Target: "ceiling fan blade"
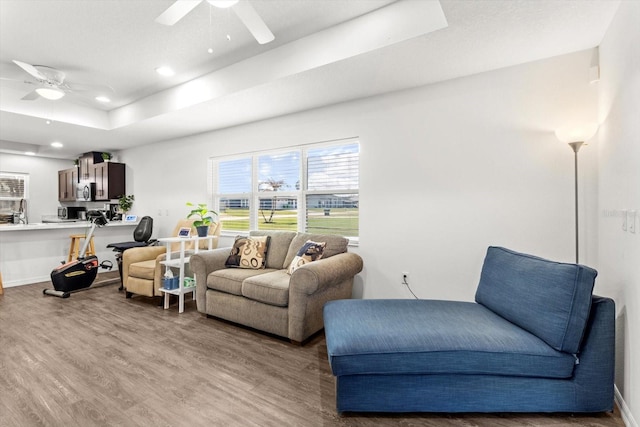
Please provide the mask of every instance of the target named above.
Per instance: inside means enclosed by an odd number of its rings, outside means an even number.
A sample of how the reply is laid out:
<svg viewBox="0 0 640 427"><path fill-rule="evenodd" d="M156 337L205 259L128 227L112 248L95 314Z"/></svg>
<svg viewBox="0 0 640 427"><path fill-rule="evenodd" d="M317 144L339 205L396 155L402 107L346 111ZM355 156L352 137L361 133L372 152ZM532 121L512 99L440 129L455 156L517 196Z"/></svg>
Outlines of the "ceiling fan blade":
<svg viewBox="0 0 640 427"><path fill-rule="evenodd" d="M250 3L246 0L242 0L235 4L232 8L238 17L248 29L257 41L261 44L265 44L273 41L275 37Z"/></svg>
<svg viewBox="0 0 640 427"><path fill-rule="evenodd" d="M38 98L40 96L35 90L31 92L22 97L21 100L34 100Z"/></svg>
<svg viewBox="0 0 640 427"><path fill-rule="evenodd" d="M92 92L104 94L115 94L115 90L109 85L95 84L82 83L74 82L66 82L62 87L70 91L77 92Z"/></svg>
<svg viewBox="0 0 640 427"><path fill-rule="evenodd" d="M199 4L200 4L202 0L177 0L159 16L155 20L157 23L169 26L172 26L185 16Z"/></svg>
<svg viewBox="0 0 640 427"><path fill-rule="evenodd" d="M14 63L20 67L25 71L34 77L40 80L47 80L47 77L42 75L34 66L20 61L14 60L13 61Z"/></svg>

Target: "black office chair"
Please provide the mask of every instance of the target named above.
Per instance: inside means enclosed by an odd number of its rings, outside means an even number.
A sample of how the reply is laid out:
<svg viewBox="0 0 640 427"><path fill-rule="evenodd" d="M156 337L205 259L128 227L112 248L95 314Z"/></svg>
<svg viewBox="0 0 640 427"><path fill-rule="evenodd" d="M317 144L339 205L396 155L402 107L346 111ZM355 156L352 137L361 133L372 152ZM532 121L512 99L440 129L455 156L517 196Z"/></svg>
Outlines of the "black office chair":
<svg viewBox="0 0 640 427"><path fill-rule="evenodd" d="M153 219L149 216L143 216L133 233L134 241L115 243L111 243L107 245L107 248L112 248L116 253L115 257L118 264L121 283L119 290L123 290L122 254L126 250L132 248L149 246L156 243L156 239L150 239L152 234L153 226Z"/></svg>

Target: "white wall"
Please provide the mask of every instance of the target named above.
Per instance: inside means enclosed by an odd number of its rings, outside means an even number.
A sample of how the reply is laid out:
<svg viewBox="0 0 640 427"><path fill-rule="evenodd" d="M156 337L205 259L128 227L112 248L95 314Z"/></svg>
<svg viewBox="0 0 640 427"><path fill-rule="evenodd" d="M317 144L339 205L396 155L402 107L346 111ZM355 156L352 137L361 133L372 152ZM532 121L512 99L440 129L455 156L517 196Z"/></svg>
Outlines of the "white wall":
<svg viewBox="0 0 640 427"><path fill-rule="evenodd" d="M623 230L622 210L635 210L640 213L640 2L627 1L622 3L600 47L601 79L599 86L599 114L601 125L598 138L599 164L599 227L598 268L600 274L598 280L606 294L614 296L617 310L617 352L616 385L628 407L627 425L637 426L640 419L640 229L640 217L635 219L636 233Z"/></svg>
<svg viewBox="0 0 640 427"><path fill-rule="evenodd" d="M60 204L58 201L58 170L73 168L73 162L70 160L47 158L41 157L0 153L0 171L26 173L30 175L30 191L28 207L28 216L30 222L41 222L42 215L57 215L57 208Z"/></svg>
<svg viewBox="0 0 640 427"><path fill-rule="evenodd" d="M410 90L332 106L204 134L122 151L121 158L128 166L128 193L136 194L135 213L153 215L160 233L169 233L177 220L188 213L184 203L207 201L206 167L208 157L358 136L361 142L360 247L352 249L364 257L365 269L360 276L356 295L368 298L409 298L411 294L399 283L402 270L410 273L413 291L421 298L473 300L486 247L496 244L562 261L574 260L573 151L555 138L553 130L575 117L596 120L597 90L586 82L592 52L581 52ZM596 215L595 186L596 151L588 145L581 150L582 218L585 224ZM583 262L588 263L595 258L595 237L585 231L583 238Z"/></svg>

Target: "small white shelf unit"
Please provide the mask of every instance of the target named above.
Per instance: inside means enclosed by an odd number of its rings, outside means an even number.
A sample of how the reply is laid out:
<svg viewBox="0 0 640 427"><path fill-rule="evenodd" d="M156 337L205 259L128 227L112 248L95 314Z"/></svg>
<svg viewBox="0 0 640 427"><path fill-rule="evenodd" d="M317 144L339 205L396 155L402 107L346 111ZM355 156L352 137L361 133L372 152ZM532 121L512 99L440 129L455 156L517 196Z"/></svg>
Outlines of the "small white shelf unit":
<svg viewBox="0 0 640 427"><path fill-rule="evenodd" d="M194 242L194 247L193 252L198 254L200 241L204 240L208 241L208 250L212 250L214 240L217 236L207 236L203 237L195 236L191 237L171 237L158 239L158 241L165 244L166 248L166 259L160 262L167 268L173 267L179 269L179 287L175 289L170 289L160 288L160 291L164 293L164 309L168 309L169 305L170 295L177 295L179 299L179 313L183 313L184 309L184 296L188 293L192 293L192 298L195 299L196 286L184 287L185 271L185 266L190 262L190 256L185 255L187 243ZM171 248L173 243L180 243L180 247L177 257L172 257L173 254Z"/></svg>

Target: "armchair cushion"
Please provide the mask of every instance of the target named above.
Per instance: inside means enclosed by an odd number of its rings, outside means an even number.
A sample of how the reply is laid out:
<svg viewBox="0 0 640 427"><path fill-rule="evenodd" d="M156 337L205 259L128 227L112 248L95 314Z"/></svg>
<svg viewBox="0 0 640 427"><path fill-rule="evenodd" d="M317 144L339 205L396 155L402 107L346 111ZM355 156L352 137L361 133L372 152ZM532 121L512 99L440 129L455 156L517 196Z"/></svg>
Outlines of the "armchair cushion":
<svg viewBox="0 0 640 427"><path fill-rule="evenodd" d="M150 260L142 261L130 264L129 269L129 276L134 277L152 280L154 279L154 275L156 264L156 259L152 259Z"/></svg>

